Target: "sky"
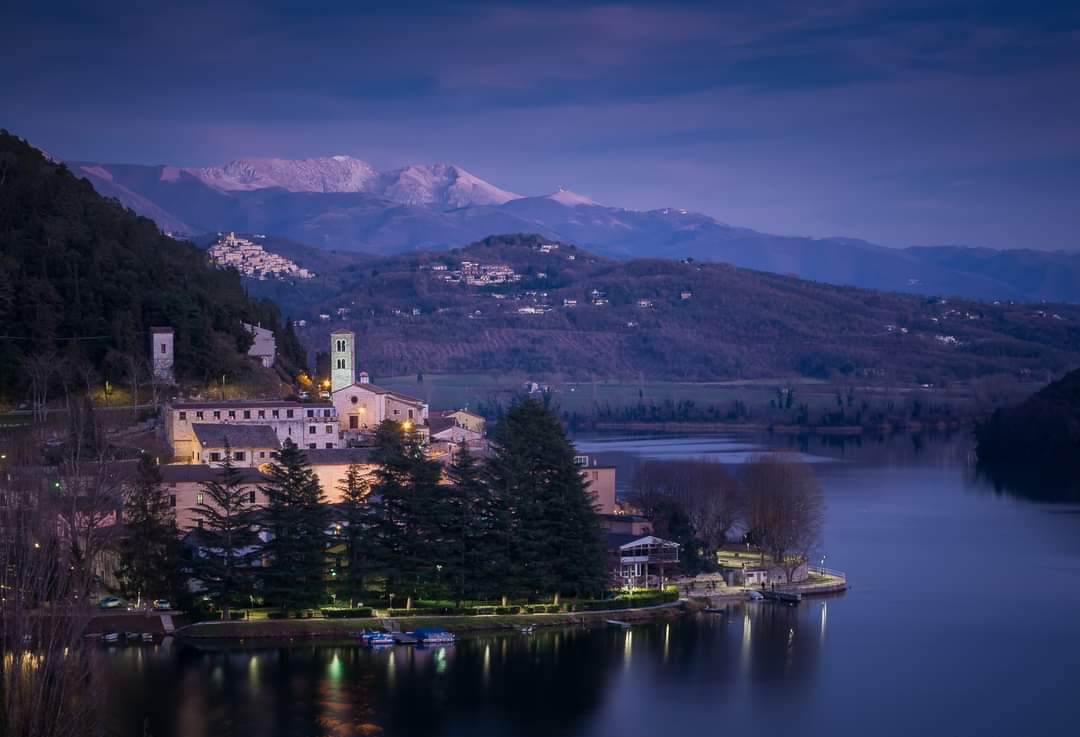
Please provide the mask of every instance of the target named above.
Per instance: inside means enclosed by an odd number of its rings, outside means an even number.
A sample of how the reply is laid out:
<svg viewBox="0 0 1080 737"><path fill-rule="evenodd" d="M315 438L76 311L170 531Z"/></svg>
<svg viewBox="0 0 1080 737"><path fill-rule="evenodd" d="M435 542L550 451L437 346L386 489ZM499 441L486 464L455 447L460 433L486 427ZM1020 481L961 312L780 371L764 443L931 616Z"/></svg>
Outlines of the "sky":
<svg viewBox="0 0 1080 737"><path fill-rule="evenodd" d="M1080 2L872 0L624 3L500 2L201 2L21 2L10 0L0 10L0 125L65 160L206 166L248 156L307 157L346 153L386 169L418 162L453 162L507 190L539 195L563 186L607 204L639 209L682 207L770 233L861 238L888 246L940 244L1080 250Z"/></svg>

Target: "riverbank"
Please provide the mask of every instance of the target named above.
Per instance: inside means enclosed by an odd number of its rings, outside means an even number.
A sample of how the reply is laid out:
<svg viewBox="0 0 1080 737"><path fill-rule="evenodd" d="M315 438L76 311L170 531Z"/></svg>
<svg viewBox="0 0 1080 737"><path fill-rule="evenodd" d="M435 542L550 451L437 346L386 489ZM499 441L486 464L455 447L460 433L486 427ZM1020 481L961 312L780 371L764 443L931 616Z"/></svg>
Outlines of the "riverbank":
<svg viewBox="0 0 1080 737"><path fill-rule="evenodd" d="M440 627L456 634L494 630L517 629L525 626L552 627L601 623L609 619L630 622L641 622L670 619L681 616L687 610L684 602L679 601L650 607L588 612L545 614L454 616L422 616L412 617L337 619L304 619L204 622L194 624L178 629L175 633L179 638L192 640L317 637L347 637L352 632L366 628L386 627L392 623L405 631L426 627Z"/></svg>

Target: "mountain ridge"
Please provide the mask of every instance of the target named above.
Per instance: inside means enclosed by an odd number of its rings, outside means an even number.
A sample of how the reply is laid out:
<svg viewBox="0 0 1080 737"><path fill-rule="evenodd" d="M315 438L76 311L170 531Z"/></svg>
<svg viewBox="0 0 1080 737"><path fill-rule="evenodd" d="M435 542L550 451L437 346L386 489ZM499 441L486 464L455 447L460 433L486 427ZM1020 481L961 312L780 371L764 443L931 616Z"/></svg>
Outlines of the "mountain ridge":
<svg viewBox="0 0 1080 737"><path fill-rule="evenodd" d="M231 230L271 234L324 248L359 251L382 256L414 250L444 249L463 246L493 233L532 232L578 244L604 255L619 258L651 257L726 262L738 266L831 283L929 295L958 295L980 299L1080 302L1080 253L939 246L889 248L851 237L818 238L774 235L724 223L713 217L679 208L637 210L598 204L590 198L562 188L546 195L523 196L504 190L452 164L416 165L383 173L350 156L294 161L276 159L235 161L230 178L161 165L157 167L71 162L74 172L89 179L99 191L156 220L164 229L184 236ZM245 161L279 162L247 169ZM276 172L281 162L288 164L289 178Z"/></svg>

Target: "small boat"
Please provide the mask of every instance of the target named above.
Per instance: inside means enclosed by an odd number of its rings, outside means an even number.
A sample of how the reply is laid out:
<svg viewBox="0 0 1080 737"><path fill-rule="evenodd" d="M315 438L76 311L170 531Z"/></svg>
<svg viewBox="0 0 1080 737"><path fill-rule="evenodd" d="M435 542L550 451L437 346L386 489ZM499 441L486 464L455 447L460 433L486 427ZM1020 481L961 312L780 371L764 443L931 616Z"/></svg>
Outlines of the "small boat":
<svg viewBox="0 0 1080 737"><path fill-rule="evenodd" d="M605 620L606 624L624 629L629 629L632 625L629 623L624 621L609 619L610 620Z"/></svg>
<svg viewBox="0 0 1080 737"><path fill-rule="evenodd" d="M129 642L135 642L141 640L141 633L133 632L124 632L124 639Z"/></svg>
<svg viewBox="0 0 1080 737"><path fill-rule="evenodd" d="M372 632L367 636L362 638L362 643L367 646L374 648L392 646L396 643L393 635L383 632Z"/></svg>
<svg viewBox="0 0 1080 737"><path fill-rule="evenodd" d="M535 629L534 625L521 626L519 632L524 635L530 635L534 633Z"/></svg>
<svg viewBox="0 0 1080 737"><path fill-rule="evenodd" d="M422 644L447 644L454 643L456 639L455 635L441 628L422 628L416 630L413 634Z"/></svg>
<svg viewBox="0 0 1080 737"><path fill-rule="evenodd" d="M146 643L153 643L155 638L153 633L145 632L147 633L142 633L141 638L141 642Z"/></svg>
<svg viewBox="0 0 1080 737"><path fill-rule="evenodd" d="M391 635L394 642L398 644L418 644L419 640L413 633L405 632L398 632Z"/></svg>
<svg viewBox="0 0 1080 737"><path fill-rule="evenodd" d="M746 599L749 601L759 601L765 598L763 594L759 591L755 590L748 590L746 593Z"/></svg>
<svg viewBox="0 0 1080 737"><path fill-rule="evenodd" d="M102 641L109 643L113 643L118 642L120 637L119 633L115 632L105 632L102 636Z"/></svg>

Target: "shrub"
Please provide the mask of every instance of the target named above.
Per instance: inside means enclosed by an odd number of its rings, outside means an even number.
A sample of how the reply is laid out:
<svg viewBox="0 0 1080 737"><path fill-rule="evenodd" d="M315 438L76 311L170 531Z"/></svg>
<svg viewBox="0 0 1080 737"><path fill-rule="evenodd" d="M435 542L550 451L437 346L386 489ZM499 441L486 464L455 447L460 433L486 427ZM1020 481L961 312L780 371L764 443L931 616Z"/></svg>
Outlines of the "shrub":
<svg viewBox="0 0 1080 737"><path fill-rule="evenodd" d="M354 618L369 618L373 616L373 611L371 607L360 607L358 608L347 608L323 609L322 613L324 617L333 619Z"/></svg>
<svg viewBox="0 0 1080 737"><path fill-rule="evenodd" d="M398 608L386 610L389 617L413 616L427 616L440 614L437 610L419 607L415 607L411 609Z"/></svg>
<svg viewBox="0 0 1080 737"><path fill-rule="evenodd" d="M473 608L473 613L476 615L490 615L495 614L496 607L492 606L478 606Z"/></svg>
<svg viewBox="0 0 1080 737"><path fill-rule="evenodd" d="M272 611L267 613L267 618L273 620L288 619L288 613L280 611Z"/></svg>

